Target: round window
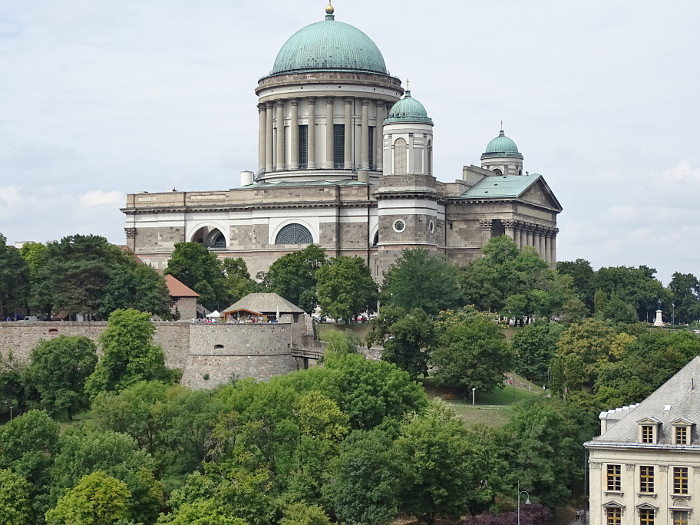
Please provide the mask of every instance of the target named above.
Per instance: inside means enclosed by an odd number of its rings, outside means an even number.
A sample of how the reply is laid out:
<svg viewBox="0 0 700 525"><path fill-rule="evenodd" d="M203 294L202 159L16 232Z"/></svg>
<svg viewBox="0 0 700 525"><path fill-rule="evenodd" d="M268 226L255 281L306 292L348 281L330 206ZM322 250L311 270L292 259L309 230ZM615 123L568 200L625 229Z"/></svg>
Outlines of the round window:
<svg viewBox="0 0 700 525"><path fill-rule="evenodd" d="M402 220L396 220L393 224L393 229L398 233L400 233L404 231L406 226L404 221Z"/></svg>
<svg viewBox="0 0 700 525"><path fill-rule="evenodd" d="M429 221L429 229L430 233L434 233L435 231L435 224L433 220Z"/></svg>

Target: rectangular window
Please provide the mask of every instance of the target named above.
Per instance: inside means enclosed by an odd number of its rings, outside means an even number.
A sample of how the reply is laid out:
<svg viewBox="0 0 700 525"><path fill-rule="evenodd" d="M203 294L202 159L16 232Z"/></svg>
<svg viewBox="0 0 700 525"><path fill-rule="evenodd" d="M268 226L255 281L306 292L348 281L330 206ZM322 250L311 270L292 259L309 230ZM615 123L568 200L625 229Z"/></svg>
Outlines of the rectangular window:
<svg viewBox="0 0 700 525"><path fill-rule="evenodd" d="M621 491L621 465L607 465L607 491Z"/></svg>
<svg viewBox="0 0 700 525"><path fill-rule="evenodd" d="M335 169L343 169L345 160L344 155L345 128L344 124L333 124L333 161Z"/></svg>
<svg viewBox="0 0 700 525"><path fill-rule="evenodd" d="M680 426L675 428L675 440L676 444L681 445L688 445L688 428L684 426Z"/></svg>
<svg viewBox="0 0 700 525"><path fill-rule="evenodd" d="M689 511L673 511L673 525L688 525L689 521Z"/></svg>
<svg viewBox="0 0 700 525"><path fill-rule="evenodd" d="M688 494L688 467L673 467L673 494Z"/></svg>
<svg viewBox="0 0 700 525"><path fill-rule="evenodd" d="M621 525L621 508L608 508L606 511L607 525Z"/></svg>
<svg viewBox="0 0 700 525"><path fill-rule="evenodd" d="M307 169L308 165L308 125L299 125L298 128L299 141L298 142L298 149L299 169Z"/></svg>
<svg viewBox="0 0 700 525"><path fill-rule="evenodd" d="M640 525L654 525L654 511L650 509L640 509Z"/></svg>
<svg viewBox="0 0 700 525"><path fill-rule="evenodd" d="M640 492L645 493L654 493L654 466L640 466Z"/></svg>
<svg viewBox="0 0 700 525"><path fill-rule="evenodd" d="M369 126L369 136L368 134L369 142L369 170L376 170L375 161L375 135L376 127L373 126Z"/></svg>
<svg viewBox="0 0 700 525"><path fill-rule="evenodd" d="M642 443L654 443L654 429L653 425L643 425L641 430L642 434Z"/></svg>

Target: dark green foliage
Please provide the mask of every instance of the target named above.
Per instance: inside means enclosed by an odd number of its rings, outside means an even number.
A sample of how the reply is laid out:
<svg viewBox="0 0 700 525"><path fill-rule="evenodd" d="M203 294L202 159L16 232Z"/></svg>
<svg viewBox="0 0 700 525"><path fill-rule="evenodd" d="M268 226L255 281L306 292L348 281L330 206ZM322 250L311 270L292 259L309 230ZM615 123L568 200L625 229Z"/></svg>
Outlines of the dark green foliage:
<svg viewBox="0 0 700 525"><path fill-rule="evenodd" d="M459 525L517 525L518 521L518 516L517 509L513 511L494 513L486 513L460 520ZM521 502L520 521L520 525L545 525L551 523L553 518L552 511L547 507L541 504L533 503L527 505Z"/></svg>
<svg viewBox="0 0 700 525"><path fill-rule="evenodd" d="M209 310L222 309L230 304L230 298L226 285L226 279L223 264L217 258L216 254L208 250L204 245L194 242L176 243L173 252L164 273L172 275L200 295L197 302Z"/></svg>
<svg viewBox="0 0 700 525"><path fill-rule="evenodd" d="M8 469L0 469L0 523L4 525L25 525L31 523L31 516L32 512L30 494L31 488L31 484L18 474Z"/></svg>
<svg viewBox="0 0 700 525"><path fill-rule="evenodd" d="M124 434L108 431L99 433L70 428L60 439L60 451L56 456L51 471L52 484L50 493L52 502L56 502L80 482L81 478L100 469L107 474L125 483L131 495L128 504L130 516L135 520L147 523L153 523L164 505L163 485L154 477L155 464L151 456L139 448L135 440Z"/></svg>
<svg viewBox="0 0 700 525"><path fill-rule="evenodd" d="M593 300L595 292L595 273L589 261L580 258L573 261L561 261L557 262L556 268L559 273L563 275L568 275L572 277L573 285L580 299L591 312L594 307Z"/></svg>
<svg viewBox="0 0 700 525"><path fill-rule="evenodd" d="M85 381L93 372L97 361L96 346L90 339L80 336L68 337L62 335L56 338L41 343L32 351L31 362L25 373L26 381L38 392L40 399L40 406L54 415L60 415L65 412L68 419L72 419L73 414L89 406L89 398L84 391Z"/></svg>
<svg viewBox="0 0 700 525"><path fill-rule="evenodd" d="M91 235L73 235L48 244L38 257L44 258L34 263L33 269L36 273L36 279L33 283L32 302L38 308L48 309L47 315L63 309L73 316L80 314L89 318L106 318L114 309L137 306L146 308L154 314L168 315L170 299L163 278L153 269L139 263L133 255L109 243L102 237Z"/></svg>
<svg viewBox="0 0 700 525"><path fill-rule="evenodd" d="M366 311L371 312L376 310L377 288L376 284L372 278L369 268L362 259L358 257L339 256L330 260L319 268L316 273L318 302L323 315L336 319L341 319L346 323L356 318L358 314Z"/></svg>
<svg viewBox="0 0 700 525"><path fill-rule="evenodd" d="M393 446L393 436L380 428L367 431L356 430L343 442L338 457L332 462L332 472L333 482L329 487L330 498L336 515L342 522L361 525L379 525L388 524L398 513L396 494L399 484L397 477L398 465L398 458Z"/></svg>
<svg viewBox="0 0 700 525"><path fill-rule="evenodd" d="M441 383L454 386L460 386L466 389L475 388L480 391L487 392L502 387L505 373L512 366L513 358L512 351L506 340L502 329L491 316L464 308L459 312L446 311L439 317L436 328L436 341L431 361L435 369L435 377Z"/></svg>
<svg viewBox="0 0 700 525"><path fill-rule="evenodd" d="M516 331L512 339L512 346L515 356L515 372L530 380L546 380L551 360L556 352L556 345L565 327L558 323L537 323L528 325Z"/></svg>
<svg viewBox="0 0 700 525"><path fill-rule="evenodd" d="M416 308L422 309L429 315L436 315L442 310L459 307L464 304L457 277L458 271L457 266L449 262L444 258L425 249L404 249L395 262L385 274L380 297L381 303L400 307L409 310Z"/></svg>
<svg viewBox="0 0 700 525"><path fill-rule="evenodd" d="M6 238L0 233L0 314L3 320L9 315L13 314L21 310L27 303L30 281L30 268L27 262L21 255L19 250L6 244Z"/></svg>
<svg viewBox="0 0 700 525"><path fill-rule="evenodd" d="M643 265L635 268L625 266L600 268L595 274L594 283L595 289L604 291L609 297L614 291L622 302L632 305L636 312L638 319L644 320L657 309L659 299L666 308L671 304L671 293L654 277L656 270Z"/></svg>
<svg viewBox="0 0 700 525"><path fill-rule="evenodd" d="M695 275L675 272L668 287L672 294L672 302L675 306L675 324L687 324L700 319L700 283ZM668 305L664 305L667 311L668 311Z"/></svg>
<svg viewBox="0 0 700 525"><path fill-rule="evenodd" d="M700 338L690 332L669 332L658 330L653 330L636 338L625 347L619 361L606 363L601 366L595 383L595 391L599 400L606 409L640 402L659 387L700 352Z"/></svg>
<svg viewBox="0 0 700 525"><path fill-rule="evenodd" d="M605 291L598 289L595 295L595 316L600 319L607 320L617 323L628 324L634 323L638 320L637 313L633 305L623 301L615 291L611 293L609 299Z"/></svg>
<svg viewBox="0 0 700 525"><path fill-rule="evenodd" d="M300 251L284 255L275 261L270 267L269 271L264 275L263 286L268 291L276 293L309 313L313 311L318 304L316 289L317 284L316 273L326 262L325 251L321 248L313 244Z"/></svg>
<svg viewBox="0 0 700 525"><path fill-rule="evenodd" d="M8 415L12 406L15 414L21 412L25 407L26 396L27 397L23 375L27 365L14 358L14 353L10 352L5 358L0 352L0 410Z"/></svg>
<svg viewBox="0 0 700 525"><path fill-rule="evenodd" d="M262 289L260 285L251 279L246 264L242 258L227 258L222 261L223 270L225 275L224 287L225 286L228 298L228 302L232 304L236 302L250 293L261 291Z"/></svg>
<svg viewBox="0 0 700 525"><path fill-rule="evenodd" d="M119 391L137 382L154 380L169 383L173 382L179 374L165 367L165 357L162 349L152 343L155 327L151 321L149 314L131 309L126 310L117 310L110 315L107 329L100 335L99 340L103 350L103 354L93 373L86 382L85 391L93 397L102 392Z"/></svg>
<svg viewBox="0 0 700 525"><path fill-rule="evenodd" d="M434 325L425 312L417 308L407 312L402 308L390 305L381 308L378 316L371 321L371 330L367 337L367 344L383 346L382 360L392 363L409 373L412 378L428 374L429 347L434 343Z"/></svg>

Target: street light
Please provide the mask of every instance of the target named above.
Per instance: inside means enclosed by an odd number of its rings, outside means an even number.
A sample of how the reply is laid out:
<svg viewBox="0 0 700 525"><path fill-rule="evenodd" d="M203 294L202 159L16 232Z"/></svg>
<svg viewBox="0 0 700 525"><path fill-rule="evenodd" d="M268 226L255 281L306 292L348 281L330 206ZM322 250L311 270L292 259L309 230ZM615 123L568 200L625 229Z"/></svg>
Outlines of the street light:
<svg viewBox="0 0 700 525"><path fill-rule="evenodd" d="M474 386L472 389L472 403L474 407L475 405L475 392L476 388Z"/></svg>
<svg viewBox="0 0 700 525"><path fill-rule="evenodd" d="M672 303L672 327L675 326L675 303Z"/></svg>
<svg viewBox="0 0 700 525"><path fill-rule="evenodd" d="M520 491L520 484L518 479L518 483L517 508L517 525L520 525L520 497L522 493L524 493L528 496L525 502L526 506L531 504L528 492L524 490Z"/></svg>

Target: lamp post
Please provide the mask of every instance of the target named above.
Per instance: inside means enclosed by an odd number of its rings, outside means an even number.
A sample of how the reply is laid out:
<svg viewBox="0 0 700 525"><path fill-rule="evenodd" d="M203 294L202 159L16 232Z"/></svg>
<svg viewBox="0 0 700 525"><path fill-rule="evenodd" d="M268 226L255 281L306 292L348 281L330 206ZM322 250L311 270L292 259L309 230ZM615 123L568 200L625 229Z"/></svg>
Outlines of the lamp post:
<svg viewBox="0 0 700 525"><path fill-rule="evenodd" d="M522 493L525 493L527 496L525 503L526 505L530 505L531 504L528 492L524 490L520 491L520 484L518 479L518 483L517 488L518 488L517 503L517 525L520 525L520 497Z"/></svg>
<svg viewBox="0 0 700 525"><path fill-rule="evenodd" d="M474 407L475 405L475 392L476 388L474 386L472 389L472 403Z"/></svg>
<svg viewBox="0 0 700 525"><path fill-rule="evenodd" d="M672 303L672 327L675 326L675 303Z"/></svg>

